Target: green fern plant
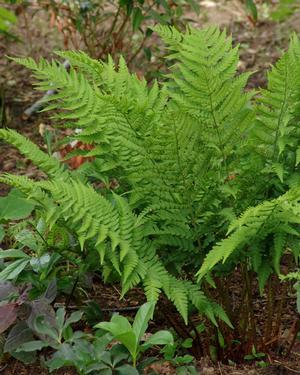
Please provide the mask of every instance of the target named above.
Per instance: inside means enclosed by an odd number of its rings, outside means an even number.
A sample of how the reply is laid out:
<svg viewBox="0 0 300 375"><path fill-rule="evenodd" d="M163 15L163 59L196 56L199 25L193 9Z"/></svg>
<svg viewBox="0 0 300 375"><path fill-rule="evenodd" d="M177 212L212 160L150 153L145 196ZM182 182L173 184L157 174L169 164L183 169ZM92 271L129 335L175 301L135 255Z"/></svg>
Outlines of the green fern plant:
<svg viewBox="0 0 300 375"><path fill-rule="evenodd" d="M240 264L246 265L246 271L257 272L261 293L271 273L279 274L281 257L289 248L298 259L299 213L299 141L300 43L294 35L288 50L270 72L268 87L255 93L245 89L249 74L237 75L238 59L238 47L233 48L231 38L214 26L203 30L188 29L184 35L171 27L156 26L156 30L168 46L170 70L162 82L154 82L150 87L145 80L130 73L122 57L116 66L110 57L107 63L94 60L80 52L59 52L58 55L69 60L72 66L69 73L56 62L41 60L38 64L31 59L14 59L32 70L41 90L55 89L57 93L48 99L46 110L54 111L54 117L67 127L83 129L74 138L94 147L83 154L95 159L74 172L64 169L59 162L48 156L12 130L0 130L0 137L16 146L48 175L48 179L36 182L20 176L2 175L0 180L16 187L37 203L37 210L50 228L58 221L65 223L75 236L82 251L89 252L96 251L99 255L99 268L106 280L118 278L122 285L122 296L134 286L142 284L148 300L156 302L161 291L172 301L186 322L191 305L217 326L220 319L231 325L227 315L221 306L210 300L205 292L208 283L214 286L214 280L229 274ZM92 182L96 180L106 183L114 178L118 180L120 186L115 190L93 188ZM193 277L197 273L199 283Z"/></svg>

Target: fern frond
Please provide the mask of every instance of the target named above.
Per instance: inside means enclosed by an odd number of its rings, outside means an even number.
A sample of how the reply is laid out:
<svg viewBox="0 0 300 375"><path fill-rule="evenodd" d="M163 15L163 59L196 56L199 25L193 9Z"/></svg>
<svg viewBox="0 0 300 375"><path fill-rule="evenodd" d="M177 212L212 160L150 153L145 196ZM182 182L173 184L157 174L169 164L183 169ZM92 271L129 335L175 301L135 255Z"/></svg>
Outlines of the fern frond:
<svg viewBox="0 0 300 375"><path fill-rule="evenodd" d="M293 235L298 235L298 232L290 226L300 221L299 216L295 215L299 210L300 191L298 187L289 191L278 198L271 201L267 201L255 207L251 207L242 214L240 218L234 221L228 231L229 237L216 244L206 257L197 275L199 279L203 278L217 263L221 261L225 262L234 251L243 246L249 246L252 240L264 239L270 234L275 235L275 246L274 265L278 271L278 267L279 255L282 250L283 244L279 244L278 232L283 232L281 236L284 236L284 233L293 233ZM282 242L284 237L280 237L280 242Z"/></svg>
<svg viewBox="0 0 300 375"><path fill-rule="evenodd" d="M170 50L173 47L177 47L182 40L183 38L182 33L181 33L173 26L167 26L157 25L152 28L155 32L159 33L158 34L165 43L170 46Z"/></svg>
<svg viewBox="0 0 300 375"><path fill-rule="evenodd" d="M209 147L214 146L219 152L224 163L234 147L236 139L241 139L243 133L253 118L253 113L250 109L249 103L252 93L245 93L244 88L248 78L248 74L235 77L238 61L238 48L232 48L231 38L227 38L225 33L214 27L201 30L192 29L183 36L181 41L171 46L173 50L169 58L176 61L169 76L169 94L173 100L173 107L185 111L198 120L198 126L201 127L203 142ZM168 34L168 28L160 26L159 34ZM232 134L238 138L232 139Z"/></svg>
<svg viewBox="0 0 300 375"><path fill-rule="evenodd" d="M102 84L102 77L101 77L103 70L103 63L100 61L92 58L88 56L85 52L81 51L55 51L56 54L64 59L69 61L71 66L79 68L82 73L89 79L91 83L98 85L98 86Z"/></svg>
<svg viewBox="0 0 300 375"><path fill-rule="evenodd" d="M65 169L64 165L62 164L56 159L48 155L42 151L31 141L15 131L11 129L0 129L0 138L13 145L27 158L29 159L50 177L55 178L61 178L68 179L68 173Z"/></svg>
<svg viewBox="0 0 300 375"><path fill-rule="evenodd" d="M268 76L268 85L267 89L261 91L261 96L259 99L257 108L258 114L256 124L253 130L254 139L257 146L257 150L267 152L268 158L274 163L279 161L279 157L284 151L293 141L293 129L297 126L295 122L295 110L299 103L297 96L300 86L300 69L299 65L300 57L300 44L298 38L294 35L292 39L288 50L274 66Z"/></svg>

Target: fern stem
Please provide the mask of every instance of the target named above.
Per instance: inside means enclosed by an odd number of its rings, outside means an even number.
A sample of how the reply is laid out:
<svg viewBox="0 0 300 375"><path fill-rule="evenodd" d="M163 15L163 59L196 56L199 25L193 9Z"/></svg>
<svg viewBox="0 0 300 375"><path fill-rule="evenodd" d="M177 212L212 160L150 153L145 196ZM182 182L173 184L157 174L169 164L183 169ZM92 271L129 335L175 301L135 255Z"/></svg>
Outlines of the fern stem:
<svg viewBox="0 0 300 375"><path fill-rule="evenodd" d="M252 342L251 348L253 344L257 349L257 343L256 326L254 312L253 304L252 285L252 278L250 272L247 268L247 264L243 267L244 269L244 278L246 283L247 301L247 314L249 318L249 324L250 322L249 328L252 341Z"/></svg>
<svg viewBox="0 0 300 375"><path fill-rule="evenodd" d="M195 327L194 323L190 320L190 324L195 335L195 339L194 340L196 344L197 345L193 345L193 351L195 354L195 358L200 358L203 356L204 352L204 351L201 339L196 327Z"/></svg>
<svg viewBox="0 0 300 375"><path fill-rule="evenodd" d="M296 341L298 334L298 333L300 329L300 319L298 319L294 325L294 332L293 337L291 341L291 342L286 354L286 357L290 357L289 356L294 345Z"/></svg>
<svg viewBox="0 0 300 375"><path fill-rule="evenodd" d="M267 314L266 327L265 329L263 342L266 343L270 341L270 339L272 331L272 320L274 304L273 299L274 301L273 287L272 283L272 279L271 277L268 281L267 301Z"/></svg>
<svg viewBox="0 0 300 375"><path fill-rule="evenodd" d="M229 319L233 324L235 327L235 322L233 310L231 306L232 306L231 300L229 295L229 291L228 287L226 287L224 288L223 284L223 280L215 279L220 298L225 309L227 316L228 314ZM227 282L225 278L224 282L226 286L227 284Z"/></svg>
<svg viewBox="0 0 300 375"><path fill-rule="evenodd" d="M67 310L69 306L74 293L76 288L79 281L79 272L77 272L77 275L72 287L72 289L70 293L66 302L66 310Z"/></svg>
<svg viewBox="0 0 300 375"><path fill-rule="evenodd" d="M282 287L281 285L281 290L279 298L279 306L277 311L277 315L275 321L274 329L272 337L276 337L276 341L277 343L279 338L279 334L281 323L282 314L283 310L283 307L285 299L284 297L287 293L287 283L285 283ZM279 289L280 287L280 283L278 279L277 281Z"/></svg>

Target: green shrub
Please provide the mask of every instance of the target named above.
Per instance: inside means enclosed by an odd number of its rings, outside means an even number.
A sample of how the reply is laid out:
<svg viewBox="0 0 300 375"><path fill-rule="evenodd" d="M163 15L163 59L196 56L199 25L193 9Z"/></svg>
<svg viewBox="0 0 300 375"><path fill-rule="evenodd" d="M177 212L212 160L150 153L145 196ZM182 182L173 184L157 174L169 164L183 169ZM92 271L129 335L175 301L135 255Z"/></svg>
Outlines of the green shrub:
<svg viewBox="0 0 300 375"><path fill-rule="evenodd" d="M148 300L156 302L161 291L172 301L186 322L191 305L217 325L218 318L231 324L223 308L206 295L207 283L222 285L222 278L229 275L241 264L249 297L251 292L248 276L257 273L261 293L271 275L279 274L281 256L288 251L299 257L299 163L300 45L296 36L292 37L289 49L268 74L268 88L254 92L245 89L250 73L237 74L238 58L238 47L233 48L231 38L214 26L201 30L189 29L184 35L171 27L156 26L155 30L168 45L170 69L161 82L155 82L149 87L145 81L129 73L124 60L120 60L117 68L110 58L107 63L91 59L82 52L60 52L59 55L69 60L72 66L69 73L56 62L41 61L37 64L31 59L15 59L32 70L39 81L38 86L41 90L55 89L58 93L51 98L47 110L56 110L54 117L69 127L83 130L73 137L94 147L84 155L95 158L93 162L84 164L78 171L68 171L54 158L49 157L30 142L12 130L0 130L0 137L15 145L48 175L48 180L35 182L20 176L2 175L1 180L18 188L36 202L36 213L43 216L50 229L58 221L75 235L83 252L99 256L99 267L105 280L121 280L123 295L134 286L142 284ZM230 310L231 302L223 304L229 317L236 324ZM111 179L117 179L118 186L111 189ZM193 278L196 273L201 284Z"/></svg>

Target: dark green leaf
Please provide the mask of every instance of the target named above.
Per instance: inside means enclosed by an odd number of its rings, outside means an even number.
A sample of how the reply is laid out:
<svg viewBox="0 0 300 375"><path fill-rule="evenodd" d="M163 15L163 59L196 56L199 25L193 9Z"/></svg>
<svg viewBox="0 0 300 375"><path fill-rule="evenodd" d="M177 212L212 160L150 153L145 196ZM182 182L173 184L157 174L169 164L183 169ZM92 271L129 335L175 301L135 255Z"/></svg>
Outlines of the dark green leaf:
<svg viewBox="0 0 300 375"><path fill-rule="evenodd" d="M30 352L40 350L46 347L48 347L48 344L40 340L34 340L36 341L31 341L23 344L17 349L18 353L20 351Z"/></svg>
<svg viewBox="0 0 300 375"><path fill-rule="evenodd" d="M246 6L248 11L255 22L256 22L258 18L258 14L256 5L254 1L252 0L246 0Z"/></svg>
<svg viewBox="0 0 300 375"><path fill-rule="evenodd" d="M133 9L132 18L132 23L133 31L137 31L139 28L144 18L143 14L142 13L140 8L135 8Z"/></svg>

